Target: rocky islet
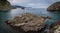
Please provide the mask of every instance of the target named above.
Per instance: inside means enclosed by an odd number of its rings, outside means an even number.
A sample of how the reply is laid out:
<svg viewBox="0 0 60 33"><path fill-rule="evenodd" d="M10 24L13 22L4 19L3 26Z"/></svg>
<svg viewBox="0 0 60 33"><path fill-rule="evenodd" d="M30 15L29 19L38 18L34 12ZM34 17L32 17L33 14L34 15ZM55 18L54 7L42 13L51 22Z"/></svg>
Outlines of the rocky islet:
<svg viewBox="0 0 60 33"><path fill-rule="evenodd" d="M22 29L22 31L26 31L24 32L31 31L38 31L45 27L45 25L46 21L45 23L46 19L50 19L50 17L37 16L29 13L25 13L19 16L17 16L11 20L7 21L6 23L10 26L16 29L19 29L19 30ZM18 27L19 28L17 28L17 27Z"/></svg>

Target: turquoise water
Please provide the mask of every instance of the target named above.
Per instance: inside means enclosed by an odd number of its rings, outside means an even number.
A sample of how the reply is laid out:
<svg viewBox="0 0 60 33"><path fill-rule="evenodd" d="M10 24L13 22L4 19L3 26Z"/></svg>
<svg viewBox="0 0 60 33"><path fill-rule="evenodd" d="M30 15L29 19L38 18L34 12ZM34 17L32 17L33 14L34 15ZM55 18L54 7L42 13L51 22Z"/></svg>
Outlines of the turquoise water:
<svg viewBox="0 0 60 33"><path fill-rule="evenodd" d="M39 16L49 16L53 19L47 21L47 23L45 24L49 25L55 21L58 20L60 20L60 13L56 12L52 13L54 12L50 12L46 11L46 8L27 8L23 10L19 8L15 9L14 9L4 12L6 11L0 12L0 33L19 33L13 29L9 26L5 24L5 21L11 19L15 17L13 16L17 16L23 13L28 13L35 14Z"/></svg>

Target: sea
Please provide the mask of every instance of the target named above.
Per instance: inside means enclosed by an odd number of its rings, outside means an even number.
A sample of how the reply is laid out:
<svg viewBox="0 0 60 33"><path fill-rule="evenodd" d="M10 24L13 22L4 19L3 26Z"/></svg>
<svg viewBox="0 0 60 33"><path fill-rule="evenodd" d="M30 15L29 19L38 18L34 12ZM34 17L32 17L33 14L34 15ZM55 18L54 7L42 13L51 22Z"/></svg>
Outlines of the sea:
<svg viewBox="0 0 60 33"><path fill-rule="evenodd" d="M28 8L28 7L24 9L19 8L13 9L6 11L0 11L0 33L19 33L19 32L15 30L8 25L5 24L5 21L8 20L12 19L16 16L18 16L25 13L29 13L39 16L43 16L47 17L47 16L51 17L51 19L46 21L46 25L50 26L50 25L56 21L59 21L60 19L60 13L58 12L53 12L47 11L47 8Z"/></svg>

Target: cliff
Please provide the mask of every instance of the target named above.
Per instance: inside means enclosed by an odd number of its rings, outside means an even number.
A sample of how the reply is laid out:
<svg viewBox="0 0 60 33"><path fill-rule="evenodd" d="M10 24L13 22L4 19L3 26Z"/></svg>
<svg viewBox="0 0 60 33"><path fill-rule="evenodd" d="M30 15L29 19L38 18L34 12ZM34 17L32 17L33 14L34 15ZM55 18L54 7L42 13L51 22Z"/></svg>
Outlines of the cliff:
<svg viewBox="0 0 60 33"><path fill-rule="evenodd" d="M53 4L46 9L49 11L53 11L51 12L56 11L60 11L60 1L58 2L57 2Z"/></svg>
<svg viewBox="0 0 60 33"><path fill-rule="evenodd" d="M12 9L12 7L10 3L6 0L0 0L0 10L8 10Z"/></svg>

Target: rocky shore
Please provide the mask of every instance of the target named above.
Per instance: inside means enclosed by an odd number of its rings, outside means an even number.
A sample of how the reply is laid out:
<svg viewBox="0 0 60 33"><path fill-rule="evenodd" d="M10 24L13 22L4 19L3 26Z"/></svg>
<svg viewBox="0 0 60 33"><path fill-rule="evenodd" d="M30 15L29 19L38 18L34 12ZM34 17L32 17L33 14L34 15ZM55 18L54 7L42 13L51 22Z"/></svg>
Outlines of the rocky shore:
<svg viewBox="0 0 60 33"><path fill-rule="evenodd" d="M60 1L55 3L54 3L50 6L47 8L47 10L52 12L56 11L60 11Z"/></svg>
<svg viewBox="0 0 60 33"><path fill-rule="evenodd" d="M39 16L27 13L23 13L25 14L21 14L20 16L16 16L16 17L10 20L6 21L6 24L10 26L14 29L24 33L24 32L28 32L32 33L33 32L37 33L39 31L43 28L45 27L45 25L46 21L45 23L46 19L50 19L50 17L47 17Z"/></svg>
<svg viewBox="0 0 60 33"><path fill-rule="evenodd" d="M60 21L57 21L51 25L50 28L50 33L60 33Z"/></svg>

